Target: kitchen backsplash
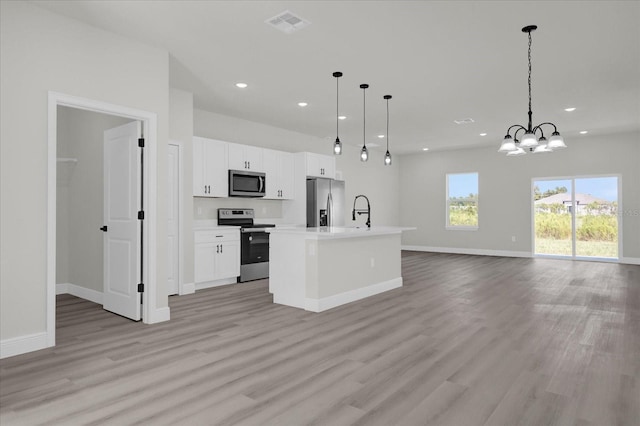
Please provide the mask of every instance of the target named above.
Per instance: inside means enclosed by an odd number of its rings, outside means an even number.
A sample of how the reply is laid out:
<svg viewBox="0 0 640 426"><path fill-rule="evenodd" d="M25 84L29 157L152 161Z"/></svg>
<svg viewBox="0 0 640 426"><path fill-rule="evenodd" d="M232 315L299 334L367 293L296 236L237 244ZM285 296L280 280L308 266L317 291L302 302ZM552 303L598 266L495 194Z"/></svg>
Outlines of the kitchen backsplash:
<svg viewBox="0 0 640 426"><path fill-rule="evenodd" d="M286 201L274 200L270 200L247 198L210 198L194 197L194 220L217 220L217 208L254 208L256 218L282 218L282 203Z"/></svg>

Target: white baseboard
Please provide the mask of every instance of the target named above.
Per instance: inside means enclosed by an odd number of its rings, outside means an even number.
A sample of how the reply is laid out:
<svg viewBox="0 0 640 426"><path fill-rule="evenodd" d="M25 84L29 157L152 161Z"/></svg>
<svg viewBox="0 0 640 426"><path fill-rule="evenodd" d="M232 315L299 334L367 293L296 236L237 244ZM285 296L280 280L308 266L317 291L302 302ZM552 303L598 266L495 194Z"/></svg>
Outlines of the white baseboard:
<svg viewBox="0 0 640 426"><path fill-rule="evenodd" d="M219 286L231 284L237 284L237 280L236 276L231 278L223 279L214 281L195 283L194 288L195 286L195 290L200 290Z"/></svg>
<svg viewBox="0 0 640 426"><path fill-rule="evenodd" d="M0 359L14 356L43 349L48 347L47 340L47 332L43 332L7 339L0 341Z"/></svg>
<svg viewBox="0 0 640 426"><path fill-rule="evenodd" d="M182 287L182 292L178 293L181 295L191 294L195 293L196 288L195 283L184 283Z"/></svg>
<svg viewBox="0 0 640 426"><path fill-rule="evenodd" d="M170 308L169 307L165 307L161 308L158 308L152 311L151 312L151 318L147 319L149 320L144 323L151 324L158 323L171 320L170 319Z"/></svg>
<svg viewBox="0 0 640 426"><path fill-rule="evenodd" d="M57 284L56 285L56 295L65 294L69 293L68 292L68 288L69 284L67 283L59 283Z"/></svg>
<svg viewBox="0 0 640 426"><path fill-rule="evenodd" d="M515 257L520 257L529 258L534 257L532 253L528 252L494 250L474 249L440 247L421 246L403 245L402 250L418 251L443 253L458 254L483 255L488 256ZM640 258L627 257L623 257L618 260L599 259L598 261L605 261L625 264L640 265ZM553 256L549 256L549 258L554 258ZM543 258L547 256L539 256Z"/></svg>
<svg viewBox="0 0 640 426"><path fill-rule="evenodd" d="M319 299L305 298L305 310L313 312L320 312L348 303L352 302L381 293L397 288L401 287L403 283L402 277L398 277L390 280L349 291L341 293L331 296Z"/></svg>
<svg viewBox="0 0 640 426"><path fill-rule="evenodd" d="M70 294L77 297L93 302L97 304L103 305L103 293L95 290L82 287L74 284L68 283L62 283L56 285L56 294Z"/></svg>
<svg viewBox="0 0 640 426"><path fill-rule="evenodd" d="M418 251L444 253L461 254L493 256L510 257L521 257L528 258L532 257L532 253L528 252L501 250L475 249L461 248L440 247L420 246L404 245L400 248L403 250Z"/></svg>

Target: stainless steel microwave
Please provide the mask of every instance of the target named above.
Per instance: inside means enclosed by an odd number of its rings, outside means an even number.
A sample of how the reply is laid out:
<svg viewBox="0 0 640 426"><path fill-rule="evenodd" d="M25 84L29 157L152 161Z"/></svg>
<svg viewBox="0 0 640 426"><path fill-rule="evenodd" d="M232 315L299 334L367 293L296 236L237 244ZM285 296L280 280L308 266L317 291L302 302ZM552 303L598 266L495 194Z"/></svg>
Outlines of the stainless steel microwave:
<svg viewBox="0 0 640 426"><path fill-rule="evenodd" d="M265 186L266 184L265 173L260 172L256 172L233 170L229 170L229 197L265 197Z"/></svg>

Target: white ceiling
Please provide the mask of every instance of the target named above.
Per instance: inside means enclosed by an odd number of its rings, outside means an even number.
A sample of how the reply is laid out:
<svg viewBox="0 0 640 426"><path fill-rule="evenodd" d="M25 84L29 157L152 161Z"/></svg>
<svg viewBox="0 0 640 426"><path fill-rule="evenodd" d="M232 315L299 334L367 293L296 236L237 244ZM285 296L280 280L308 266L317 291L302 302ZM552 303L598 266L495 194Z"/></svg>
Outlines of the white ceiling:
<svg viewBox="0 0 640 426"><path fill-rule="evenodd" d="M634 1L290 1L56 1L34 1L42 7L169 51L171 86L193 92L195 107L268 124L327 139L328 148L335 137L335 70L345 73L340 80L340 112L349 118L339 123L342 143L362 145L363 133L362 83L370 84L367 94L367 143L386 143L376 135L385 133L385 102L382 95L390 94L390 148L393 153L419 152L422 148L445 149L492 144L497 148L509 124L527 124L527 37L520 29L529 24L539 25L533 36L533 125L545 121L555 122L570 148L579 143L581 129L597 135L640 129L640 2ZM287 9L311 22L309 26L288 36L263 22ZM474 118L473 124L456 125L454 119ZM250 84L243 91L234 86L240 81ZM297 106L299 100L310 103L305 109ZM565 107L577 107L575 112L564 112Z"/></svg>

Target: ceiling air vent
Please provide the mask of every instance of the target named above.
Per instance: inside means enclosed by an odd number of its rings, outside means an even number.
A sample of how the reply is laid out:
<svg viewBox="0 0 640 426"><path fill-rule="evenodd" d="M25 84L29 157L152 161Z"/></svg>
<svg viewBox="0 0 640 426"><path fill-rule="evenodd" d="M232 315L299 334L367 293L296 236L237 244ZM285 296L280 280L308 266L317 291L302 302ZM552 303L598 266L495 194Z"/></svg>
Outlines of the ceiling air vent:
<svg viewBox="0 0 640 426"><path fill-rule="evenodd" d="M471 118L464 118L462 119L454 120L454 123L459 124L470 124L474 122L475 121Z"/></svg>
<svg viewBox="0 0 640 426"><path fill-rule="evenodd" d="M266 23L283 32L287 34L290 34L299 30L309 25L310 22L298 16L287 10L265 21Z"/></svg>

